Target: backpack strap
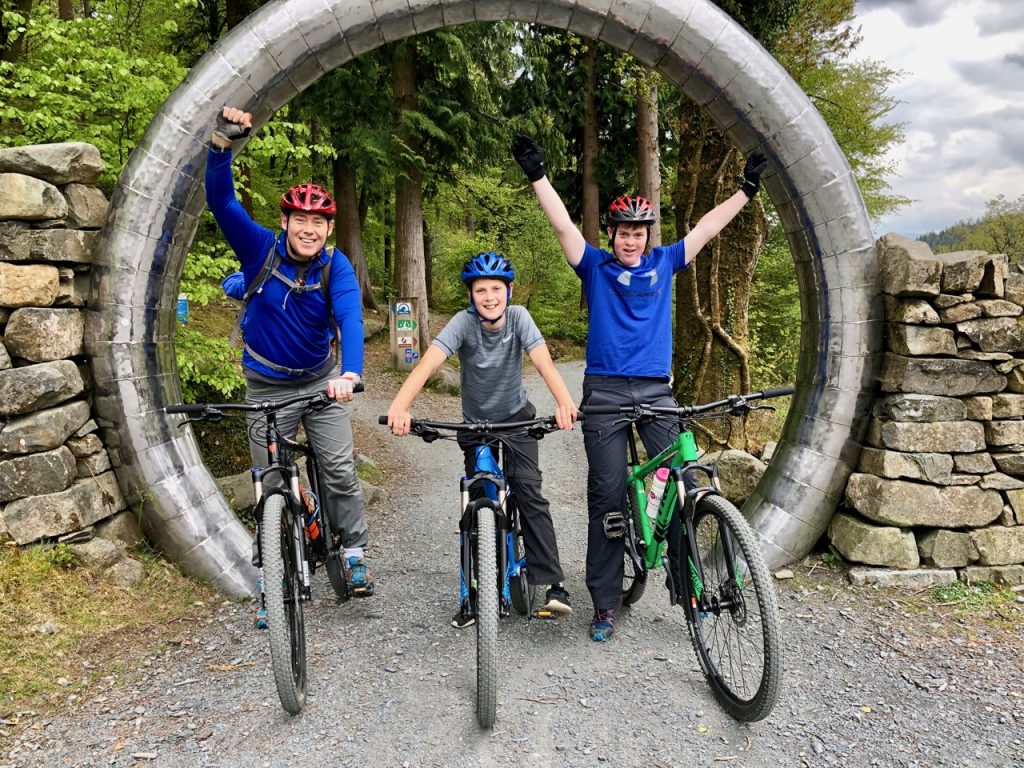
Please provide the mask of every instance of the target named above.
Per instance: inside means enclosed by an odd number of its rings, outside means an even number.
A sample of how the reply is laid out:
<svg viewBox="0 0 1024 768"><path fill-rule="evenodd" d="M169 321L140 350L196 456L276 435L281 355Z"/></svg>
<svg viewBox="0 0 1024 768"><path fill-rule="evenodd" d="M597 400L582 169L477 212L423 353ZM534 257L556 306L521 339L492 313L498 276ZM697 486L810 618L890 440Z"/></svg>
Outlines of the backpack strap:
<svg viewBox="0 0 1024 768"><path fill-rule="evenodd" d="M276 247L276 237L257 277L247 289L229 342L234 346L240 336L244 349L255 360L273 371L292 377L307 378L315 378L321 376L340 361L340 330L334 316L329 287L330 265L337 250L332 248L330 257L321 270L320 281L312 284L300 284L283 274L278 268L281 260ZM321 363L311 369L292 369L278 364L260 355L244 339L244 318L250 298L255 294L261 292L264 285L272 277L276 277L289 286L289 292L303 293L314 290L320 289L323 293L328 311L329 322L333 331L329 354Z"/></svg>

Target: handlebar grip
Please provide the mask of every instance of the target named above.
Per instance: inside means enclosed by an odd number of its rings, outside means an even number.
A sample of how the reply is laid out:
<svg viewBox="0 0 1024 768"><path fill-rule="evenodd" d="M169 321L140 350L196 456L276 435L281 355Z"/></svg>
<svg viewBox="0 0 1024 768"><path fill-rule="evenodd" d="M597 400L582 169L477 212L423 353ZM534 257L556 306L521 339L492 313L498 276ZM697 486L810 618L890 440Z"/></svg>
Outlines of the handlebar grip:
<svg viewBox="0 0 1024 768"><path fill-rule="evenodd" d="M623 407L618 405L589 405L579 408L579 412L583 414L592 414L596 415L605 414L619 414L623 412Z"/></svg>
<svg viewBox="0 0 1024 768"><path fill-rule="evenodd" d="M388 417L385 415L379 415L377 423L380 425L387 425L388 423Z"/></svg>
<svg viewBox="0 0 1024 768"><path fill-rule="evenodd" d="M763 396L765 399L792 395L795 393L795 386L787 386L784 387L768 389L763 392Z"/></svg>
<svg viewBox="0 0 1024 768"><path fill-rule="evenodd" d="M205 412L207 406L200 404L175 404L177 405L166 406L163 411L168 414L201 414Z"/></svg>
<svg viewBox="0 0 1024 768"><path fill-rule="evenodd" d="M362 382L358 383L353 389L353 393L361 393L365 392L365 388Z"/></svg>

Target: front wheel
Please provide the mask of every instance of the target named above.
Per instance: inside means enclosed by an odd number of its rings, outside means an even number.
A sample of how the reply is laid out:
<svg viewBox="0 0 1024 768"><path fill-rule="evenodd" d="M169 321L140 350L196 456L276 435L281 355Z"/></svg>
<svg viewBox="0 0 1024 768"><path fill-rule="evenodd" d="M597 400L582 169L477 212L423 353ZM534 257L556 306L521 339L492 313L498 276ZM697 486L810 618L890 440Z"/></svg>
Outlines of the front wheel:
<svg viewBox="0 0 1024 768"><path fill-rule="evenodd" d="M475 563L477 586L476 628L477 650L477 690L476 705L478 722L482 728L492 728L496 714L498 594L497 587L497 563L495 509L489 502L477 505L476 514L477 533L476 537L477 555Z"/></svg>
<svg viewBox="0 0 1024 768"><path fill-rule="evenodd" d="M694 542L687 542L685 522L681 533L680 552L687 556L684 573L686 592L682 601L696 654L715 697L727 712L740 721L751 722L763 719L773 710L780 694L782 659L777 599L767 565L752 529L734 505L718 494L708 494L697 502L693 519Z"/></svg>
<svg viewBox="0 0 1024 768"><path fill-rule="evenodd" d="M291 714L298 714L304 705L306 682L306 650L301 578L302 568L301 561L303 529L301 520L295 517L282 494L268 496L263 510L261 528L266 607L272 664L277 689L283 708Z"/></svg>

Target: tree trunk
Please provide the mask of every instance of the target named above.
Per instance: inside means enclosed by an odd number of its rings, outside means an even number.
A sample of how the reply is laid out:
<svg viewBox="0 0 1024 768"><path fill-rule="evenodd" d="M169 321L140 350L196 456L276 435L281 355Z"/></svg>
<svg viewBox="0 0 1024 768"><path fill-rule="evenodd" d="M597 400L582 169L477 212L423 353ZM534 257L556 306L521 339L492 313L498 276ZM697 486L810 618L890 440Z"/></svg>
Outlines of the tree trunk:
<svg viewBox="0 0 1024 768"><path fill-rule="evenodd" d="M701 252L689 269L678 273L674 360L675 394L684 403L702 402L750 390L748 310L752 277L767 234L767 222L762 204L756 198ZM678 127L681 143L673 203L678 235L683 237L706 212L737 191L743 159L720 133L689 105L684 105ZM743 438L742 429L735 437Z"/></svg>
<svg viewBox="0 0 1024 768"><path fill-rule="evenodd" d="M658 95L656 78L653 72L648 72L638 81L637 108L638 155L638 179L639 193L650 201L659 217L652 226L649 247L661 246L660 195L661 176L660 163L658 119Z"/></svg>
<svg viewBox="0 0 1024 768"><path fill-rule="evenodd" d="M395 196L395 283L398 296L418 299L416 318L421 354L429 345L428 312L422 205L422 174L417 163L400 163ZM415 41L402 41L396 46L393 61L393 90L397 111L397 139L414 157L419 155L419 141L405 126L404 113L417 109L417 72Z"/></svg>
<svg viewBox="0 0 1024 768"><path fill-rule="evenodd" d="M584 97L585 115L585 123L583 128L582 173L583 192L582 197L582 232L586 240L595 247L600 247L600 218L599 191L596 179L596 163L598 152L598 122L596 92L597 72L596 43L592 42L588 45L584 66L586 73L586 84Z"/></svg>
<svg viewBox="0 0 1024 768"><path fill-rule="evenodd" d="M238 23L242 17L239 6L239 0L226 0L225 5L225 25L228 30L233 29Z"/></svg>
<svg viewBox="0 0 1024 768"><path fill-rule="evenodd" d="M433 304L432 284L433 246L434 237L430 231L426 220L423 221L423 246L425 270L425 278L428 301L428 307Z"/></svg>
<svg viewBox="0 0 1024 768"><path fill-rule="evenodd" d="M19 35L12 42L10 38L13 30L4 25L0 18L0 61L14 63L19 59L23 50L24 34ZM12 10L25 18L26 22L31 17L32 0L14 0Z"/></svg>
<svg viewBox="0 0 1024 768"><path fill-rule="evenodd" d="M346 254L354 268L361 293L363 306L376 312L380 310L375 298L371 283L362 240L362 223L360 215L355 172L345 157L338 155L332 162L335 195L338 211L336 221L335 238L341 250Z"/></svg>
<svg viewBox="0 0 1024 768"><path fill-rule="evenodd" d="M58 15L60 20L65 21L72 21L74 18L74 9L71 0L58 0Z"/></svg>
<svg viewBox="0 0 1024 768"><path fill-rule="evenodd" d="M394 225L393 206L393 198L389 195L383 200L383 261L385 277L385 283L390 287L395 286L393 259L393 239L392 234Z"/></svg>

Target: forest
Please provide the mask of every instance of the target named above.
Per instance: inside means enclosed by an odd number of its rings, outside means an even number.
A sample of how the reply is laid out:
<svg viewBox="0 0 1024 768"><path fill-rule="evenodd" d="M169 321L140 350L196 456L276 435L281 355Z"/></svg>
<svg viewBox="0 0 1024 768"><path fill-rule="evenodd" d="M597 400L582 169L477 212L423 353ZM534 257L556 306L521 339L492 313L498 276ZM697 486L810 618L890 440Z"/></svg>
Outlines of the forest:
<svg viewBox="0 0 1024 768"><path fill-rule="evenodd" d="M587 240L605 248L603 211L616 195L639 192L661 210L653 244L678 240L711 208L739 188L744 158L704 113L657 73L602 43L543 26L502 22L443 29L379 47L328 74L282 109L249 142L235 162L239 195L256 219L273 226L281 191L298 180L313 180L332 189L338 202L337 245L355 265L367 310L383 311L393 296L418 297L424 337L426 312L453 312L466 304L458 275L461 263L478 251L501 251L517 265L516 301L528 307L547 337L579 345L586 337L587 317L579 286L508 148L517 132L533 136L546 150L549 175ZM108 193L156 110L203 54L260 4L251 0L0 0L0 146L83 140L97 145L107 165L102 183ZM793 381L799 347L800 303L788 244L766 194L761 193L676 281L674 384L680 401L689 402ZM900 72L855 54L860 39L852 0L724 0L718 3L779 60L814 101L851 165L873 219L912 202L891 192L889 151L903 141L904 126L889 119L896 102L888 91ZM242 382L228 341L180 325L177 335L178 362L186 396L235 395ZM204 215L182 275L182 290L197 304L220 295L219 280L237 266L208 214Z"/></svg>

